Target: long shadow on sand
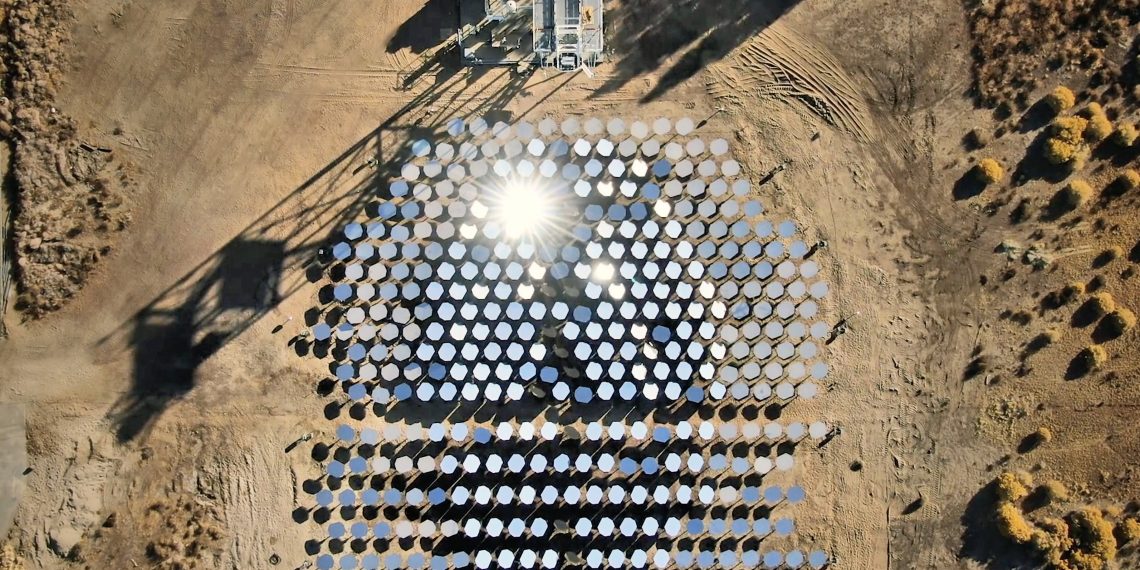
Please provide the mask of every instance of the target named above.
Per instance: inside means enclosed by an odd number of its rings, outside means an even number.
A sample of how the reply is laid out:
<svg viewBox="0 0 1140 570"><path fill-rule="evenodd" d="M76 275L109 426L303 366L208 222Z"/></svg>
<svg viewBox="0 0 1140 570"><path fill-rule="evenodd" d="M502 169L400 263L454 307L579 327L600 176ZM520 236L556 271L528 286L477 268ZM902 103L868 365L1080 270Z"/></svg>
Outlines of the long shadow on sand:
<svg viewBox="0 0 1140 570"><path fill-rule="evenodd" d="M387 53L394 53L406 48L418 55L436 46L449 35L455 32L459 18L459 8L456 0L426 0L418 11L400 25L386 46Z"/></svg>
<svg viewBox="0 0 1140 570"><path fill-rule="evenodd" d="M328 256L320 251L332 233L376 203L378 194L411 153L403 142L424 136L464 113L492 114L501 110L525 85L529 77L506 70L465 71L455 66L435 74L435 83L422 89L406 105L334 159L190 271L174 280L170 286L96 344L101 351L122 343L133 353L133 368L130 387L109 412L120 441L136 439L174 401L187 395L195 386L197 367L282 301L323 275Z"/></svg>
<svg viewBox="0 0 1140 570"><path fill-rule="evenodd" d="M797 4L799 0L777 0L761 2L726 2L718 0L630 0L619 3L609 3L605 14L607 50L624 55L616 62L613 76L596 90L597 95L613 92L639 77L669 66L652 89L642 97L642 102L653 101L709 65L722 59L734 49L765 29Z"/></svg>
<svg viewBox="0 0 1140 570"><path fill-rule="evenodd" d="M734 49L765 29L796 5L800 0L773 0L762 2L727 2L716 0L629 0L622 2L608 2L604 16L607 53L623 54L621 58L608 65L613 74L595 90L594 96L615 92L641 76L657 72L668 66L652 89L642 97L642 103L655 100L709 65L722 59ZM416 13L400 25L387 47L389 54L406 48L421 55L440 42L446 31L457 27L459 0L427 0Z"/></svg>

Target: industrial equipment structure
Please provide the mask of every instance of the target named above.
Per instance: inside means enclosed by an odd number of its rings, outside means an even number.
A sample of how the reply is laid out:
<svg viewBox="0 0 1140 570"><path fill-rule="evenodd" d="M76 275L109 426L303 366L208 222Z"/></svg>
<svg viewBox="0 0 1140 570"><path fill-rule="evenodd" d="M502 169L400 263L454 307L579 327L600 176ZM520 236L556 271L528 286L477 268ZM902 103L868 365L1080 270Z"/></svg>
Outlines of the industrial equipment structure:
<svg viewBox="0 0 1140 570"><path fill-rule="evenodd" d="M602 60L604 44L603 29L603 9L601 0L535 0L532 12L535 56L542 65L572 72L580 67L593 68Z"/></svg>
<svg viewBox="0 0 1140 570"><path fill-rule="evenodd" d="M457 37L464 65L510 65L527 64L564 71L589 70L604 60L603 6L601 0L481 0L481 10L471 5L472 0L458 0L460 15L460 26Z"/></svg>

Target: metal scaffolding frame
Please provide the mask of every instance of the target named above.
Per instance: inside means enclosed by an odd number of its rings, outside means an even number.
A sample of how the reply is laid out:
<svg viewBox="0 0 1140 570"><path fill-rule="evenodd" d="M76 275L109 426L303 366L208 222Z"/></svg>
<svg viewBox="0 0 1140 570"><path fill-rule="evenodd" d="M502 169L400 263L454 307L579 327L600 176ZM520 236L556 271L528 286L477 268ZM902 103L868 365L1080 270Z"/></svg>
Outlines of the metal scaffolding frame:
<svg viewBox="0 0 1140 570"><path fill-rule="evenodd" d="M583 67L588 68L594 67L603 59L604 41L603 27L604 23L602 0L535 0L533 7L534 51L540 65L557 68L564 71L573 71Z"/></svg>
<svg viewBox="0 0 1140 570"><path fill-rule="evenodd" d="M461 54L462 64L469 66L489 66L516 65L524 63L566 71L588 70L604 60L604 22L602 0L483 0L481 18L477 23L468 20L464 13L464 4L469 4L471 0L456 0L460 15L457 27L456 42ZM516 33L507 41L496 35L496 29L522 21L528 14L532 39L527 52L521 53L522 44ZM489 33L491 42L481 36ZM467 13L473 9L468 5ZM487 51L488 43L492 49Z"/></svg>

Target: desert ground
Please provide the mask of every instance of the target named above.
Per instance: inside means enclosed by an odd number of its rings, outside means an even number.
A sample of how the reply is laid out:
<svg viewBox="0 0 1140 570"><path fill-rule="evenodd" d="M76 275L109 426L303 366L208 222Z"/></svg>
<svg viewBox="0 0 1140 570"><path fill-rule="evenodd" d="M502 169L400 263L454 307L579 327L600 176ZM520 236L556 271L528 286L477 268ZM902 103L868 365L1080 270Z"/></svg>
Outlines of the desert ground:
<svg viewBox="0 0 1140 570"><path fill-rule="evenodd" d="M399 164L395 149L460 117L535 122L548 117L694 118L703 136L726 138L766 208L799 221L808 239L829 244L815 256L833 291L821 311L849 330L826 348L831 368L825 398L788 407L788 419L824 418L843 429L833 442L797 452L798 474L813 490L796 520L801 538L832 553L834 569L1125 568L1137 566L1138 343L1133 310L1140 310L1138 198L1140 143L1080 127L1077 159L1046 160L1059 117L1105 118L1114 131L1137 122L1140 73L1136 49L1140 7L1132 0L1112 3L1005 0L715 2L703 0L614 0L606 3L607 60L590 73L461 67L449 43L455 17L452 0L364 2L321 0L2 0L4 205L14 214L4 253L12 273L0 347L0 403L17 405L26 417L27 465L12 529L0 541L0 568L298 568L311 558L305 544L321 527L305 515L304 482L322 472L309 448L333 440L327 364L308 354L309 317L327 280L320 265L332 238ZM1078 180L1092 191L1070 205L1058 197ZM1075 101L1055 108L1045 98L1063 85ZM1011 513L1038 534L1010 531ZM1000 171L989 179L983 159L997 160Z"/></svg>

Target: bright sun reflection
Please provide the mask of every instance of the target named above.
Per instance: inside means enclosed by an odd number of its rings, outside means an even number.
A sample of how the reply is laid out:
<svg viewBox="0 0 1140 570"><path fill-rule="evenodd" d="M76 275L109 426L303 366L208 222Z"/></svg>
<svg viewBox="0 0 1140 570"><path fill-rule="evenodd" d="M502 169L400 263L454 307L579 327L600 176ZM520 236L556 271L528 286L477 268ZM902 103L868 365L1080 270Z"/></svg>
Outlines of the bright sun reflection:
<svg viewBox="0 0 1140 570"><path fill-rule="evenodd" d="M551 223L554 215L554 207L549 193L539 186L530 183L511 181L498 196L497 216L507 235L516 239L525 237L535 239L539 238L545 227Z"/></svg>
<svg viewBox="0 0 1140 570"><path fill-rule="evenodd" d="M612 280L615 273L615 269L613 265L608 263L601 263L593 267L593 277L597 280L603 282L608 282Z"/></svg>

